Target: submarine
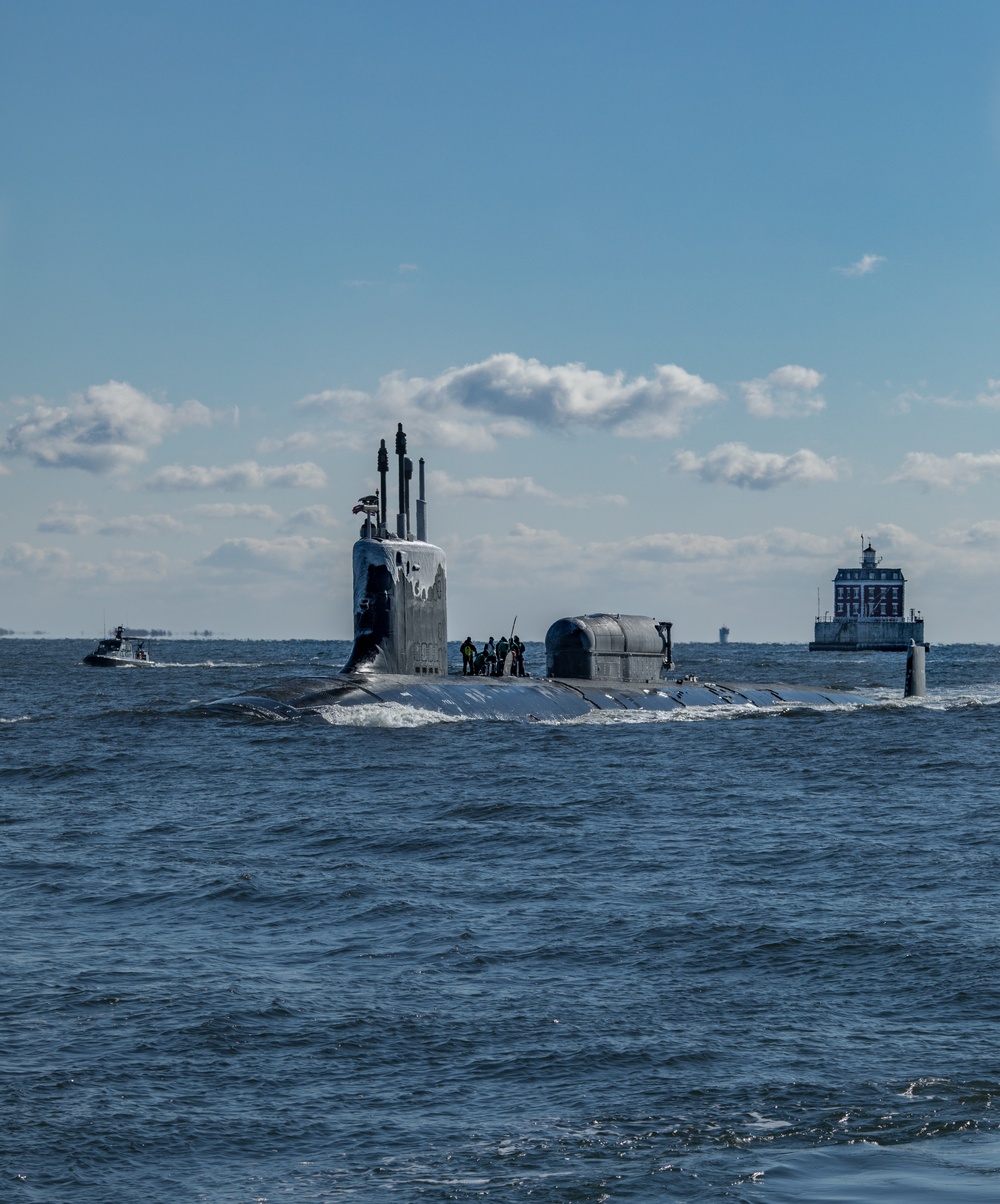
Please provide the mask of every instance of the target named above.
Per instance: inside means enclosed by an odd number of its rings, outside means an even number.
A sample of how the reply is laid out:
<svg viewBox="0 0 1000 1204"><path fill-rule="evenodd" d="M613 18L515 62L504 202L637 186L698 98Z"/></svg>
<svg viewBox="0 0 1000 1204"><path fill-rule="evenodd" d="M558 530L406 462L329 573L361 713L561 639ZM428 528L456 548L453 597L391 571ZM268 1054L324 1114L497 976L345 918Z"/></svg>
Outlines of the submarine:
<svg viewBox="0 0 1000 1204"><path fill-rule="evenodd" d="M467 676L447 671L447 563L443 550L428 541L424 459L419 460L415 534L411 528L410 491L414 468L401 422L395 435L399 507L391 531L387 513L388 448L382 438L377 457L380 491L360 499L353 513L365 515L353 552L354 643L344 667L334 674L288 678L210 703L211 708L286 721L328 709L390 703L463 719L538 722L570 720L601 711L675 711L682 708L865 705L875 701L860 694L813 687L702 682L691 676L678 677L672 658L671 623L640 615L605 612L562 618L551 624L545 638L546 676Z"/></svg>

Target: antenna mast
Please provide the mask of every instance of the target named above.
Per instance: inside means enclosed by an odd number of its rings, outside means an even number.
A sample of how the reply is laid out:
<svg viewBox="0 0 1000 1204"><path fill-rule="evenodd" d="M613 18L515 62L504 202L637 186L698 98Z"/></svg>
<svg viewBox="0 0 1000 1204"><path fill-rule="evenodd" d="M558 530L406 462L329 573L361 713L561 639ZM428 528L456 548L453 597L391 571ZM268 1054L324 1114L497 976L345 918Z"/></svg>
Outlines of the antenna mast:
<svg viewBox="0 0 1000 1204"><path fill-rule="evenodd" d="M378 534L380 538L385 538L387 534L387 488L388 454L384 437L378 450L377 467L380 478L380 489L379 494L380 508Z"/></svg>
<svg viewBox="0 0 1000 1204"><path fill-rule="evenodd" d="M406 437L400 421L397 427L395 442L395 451L398 458L398 500L399 508L397 514L397 535L401 540L406 538L405 496L406 492L405 473L406 447Z"/></svg>

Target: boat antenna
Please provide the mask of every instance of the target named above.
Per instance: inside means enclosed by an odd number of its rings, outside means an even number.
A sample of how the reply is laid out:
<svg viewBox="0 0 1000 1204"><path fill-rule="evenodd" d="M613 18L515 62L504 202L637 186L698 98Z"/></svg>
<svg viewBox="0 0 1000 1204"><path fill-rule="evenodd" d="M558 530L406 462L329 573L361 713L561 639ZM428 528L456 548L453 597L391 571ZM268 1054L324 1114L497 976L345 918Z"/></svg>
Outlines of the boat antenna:
<svg viewBox="0 0 1000 1204"><path fill-rule="evenodd" d="M511 638L512 640L516 624L518 615L515 614L511 629Z"/></svg>

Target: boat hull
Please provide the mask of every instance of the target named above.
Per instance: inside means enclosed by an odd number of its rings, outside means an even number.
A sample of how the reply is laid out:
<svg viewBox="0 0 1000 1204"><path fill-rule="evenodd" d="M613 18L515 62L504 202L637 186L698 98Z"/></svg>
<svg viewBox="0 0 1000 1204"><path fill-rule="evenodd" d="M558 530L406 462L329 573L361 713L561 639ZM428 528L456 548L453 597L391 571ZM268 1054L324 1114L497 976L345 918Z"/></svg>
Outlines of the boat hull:
<svg viewBox="0 0 1000 1204"><path fill-rule="evenodd" d="M92 653L83 657L83 663L91 666L112 667L148 666L152 664L151 660L132 657L126 658L109 656L102 654Z"/></svg>

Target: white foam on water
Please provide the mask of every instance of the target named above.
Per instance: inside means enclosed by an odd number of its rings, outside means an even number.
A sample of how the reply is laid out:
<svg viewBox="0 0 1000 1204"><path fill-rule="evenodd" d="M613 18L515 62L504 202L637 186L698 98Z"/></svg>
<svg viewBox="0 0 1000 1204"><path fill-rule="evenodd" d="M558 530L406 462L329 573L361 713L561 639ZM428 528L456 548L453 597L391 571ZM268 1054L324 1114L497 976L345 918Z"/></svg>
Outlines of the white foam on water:
<svg viewBox="0 0 1000 1204"><path fill-rule="evenodd" d="M335 705L319 706L310 709L332 726L368 728L416 728L436 724L452 724L466 722L465 717L435 711L394 702L377 702L350 706Z"/></svg>
<svg viewBox="0 0 1000 1204"><path fill-rule="evenodd" d="M907 700L939 710L994 706L1000 705L1000 683L989 683L976 686L937 690L920 699Z"/></svg>
<svg viewBox="0 0 1000 1204"><path fill-rule="evenodd" d="M568 725L605 725L654 724L699 721L717 719L731 719L743 716L782 711L788 708L780 704L763 708L748 704L714 705L679 707L668 710L623 709L619 710L596 710L584 715L565 720L556 720L552 722Z"/></svg>
<svg viewBox="0 0 1000 1204"><path fill-rule="evenodd" d="M759 1131L764 1131L788 1128L792 1127L791 1122L775 1119L769 1119L764 1117L758 1112L751 1112L749 1114L753 1121L747 1125L748 1128Z"/></svg>
<svg viewBox="0 0 1000 1204"><path fill-rule="evenodd" d="M169 662L159 660L148 663L148 668L208 668L215 669L222 668L255 669L268 667L266 662L250 662L240 661L236 662L226 661L215 661L209 660L197 662Z"/></svg>
<svg viewBox="0 0 1000 1204"><path fill-rule="evenodd" d="M983 685L933 689L921 697L904 697L900 690L877 687L857 692L864 692L881 708L921 708L942 711L947 711L1000 705L1000 683L991 683Z"/></svg>

